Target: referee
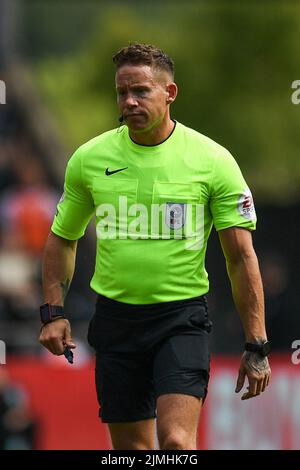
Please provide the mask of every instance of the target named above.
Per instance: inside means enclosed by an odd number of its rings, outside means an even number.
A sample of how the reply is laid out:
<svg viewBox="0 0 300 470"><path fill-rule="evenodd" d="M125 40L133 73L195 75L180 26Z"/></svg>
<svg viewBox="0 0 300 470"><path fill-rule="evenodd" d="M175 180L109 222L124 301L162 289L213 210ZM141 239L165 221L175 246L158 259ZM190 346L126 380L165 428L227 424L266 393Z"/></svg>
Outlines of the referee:
<svg viewBox="0 0 300 470"><path fill-rule="evenodd" d="M108 424L114 449L154 449L155 417L160 449L196 449L197 430L201 409L207 393L210 366L209 337L212 325L208 315L206 297L209 287L205 263L206 245L213 224L217 230L225 257L235 303L246 335L235 392L240 392L247 376L248 387L241 400L257 396L266 389L271 375L267 357L269 350L265 327L263 289L256 255L252 245L251 231L255 229L256 217L251 193L236 162L228 151L207 137L170 118L170 106L177 97L173 60L156 46L134 43L114 54L113 61L116 66L116 90L121 126L96 137L77 149L67 164L64 189L45 249L43 268L44 303L41 307L42 328L39 341L54 354L61 355L67 348L75 348L67 313L63 310L64 299L74 272L77 240L82 237L91 218L96 215L97 249L95 271L90 285L98 294L95 312L89 325L88 340L96 355L95 379L101 420Z"/></svg>

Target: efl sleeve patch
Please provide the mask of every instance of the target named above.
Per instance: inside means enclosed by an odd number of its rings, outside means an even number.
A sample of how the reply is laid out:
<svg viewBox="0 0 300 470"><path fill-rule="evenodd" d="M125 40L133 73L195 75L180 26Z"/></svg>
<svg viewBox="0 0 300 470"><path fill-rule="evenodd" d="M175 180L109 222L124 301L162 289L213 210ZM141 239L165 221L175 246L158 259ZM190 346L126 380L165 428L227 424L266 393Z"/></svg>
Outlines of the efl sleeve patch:
<svg viewBox="0 0 300 470"><path fill-rule="evenodd" d="M249 188L247 188L240 196L238 202L238 211L241 216L248 220L256 220L256 215L253 198L251 192Z"/></svg>

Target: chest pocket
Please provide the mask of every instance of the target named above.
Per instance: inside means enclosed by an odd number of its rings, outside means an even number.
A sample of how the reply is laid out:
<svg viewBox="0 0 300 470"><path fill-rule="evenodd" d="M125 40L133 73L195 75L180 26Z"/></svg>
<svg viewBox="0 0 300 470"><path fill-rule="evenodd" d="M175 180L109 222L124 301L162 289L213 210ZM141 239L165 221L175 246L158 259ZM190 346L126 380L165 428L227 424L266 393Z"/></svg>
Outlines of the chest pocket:
<svg viewBox="0 0 300 470"><path fill-rule="evenodd" d="M128 224L131 218L128 214L128 209L131 205L136 204L137 196L138 180L112 177L95 177L93 183L93 197L96 210L97 232L97 236L100 238L120 238L118 237L126 238Z"/></svg>
<svg viewBox="0 0 300 470"><path fill-rule="evenodd" d="M152 204L151 225L152 237L157 238L168 239L172 238L179 239L187 239L194 238L200 229L200 225L203 217L203 207L200 203L200 186L197 184L155 182L153 187Z"/></svg>
<svg viewBox="0 0 300 470"><path fill-rule="evenodd" d="M111 204L116 205L119 201L119 197L122 196L126 197L128 201L128 205L136 202L137 194L138 180L108 177L104 178L102 176L94 178L93 183L93 197L96 208L100 204Z"/></svg>

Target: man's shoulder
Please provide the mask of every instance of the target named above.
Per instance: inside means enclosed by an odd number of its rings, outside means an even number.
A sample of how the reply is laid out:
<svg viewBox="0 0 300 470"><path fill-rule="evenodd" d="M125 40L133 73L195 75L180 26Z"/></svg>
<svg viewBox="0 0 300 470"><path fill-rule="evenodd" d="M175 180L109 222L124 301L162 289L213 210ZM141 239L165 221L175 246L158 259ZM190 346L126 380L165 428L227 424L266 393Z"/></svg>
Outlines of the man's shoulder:
<svg viewBox="0 0 300 470"><path fill-rule="evenodd" d="M118 142L120 143L120 138L118 138L119 134L117 128L102 133L86 142L80 145L73 153L70 158L68 162L68 166L74 168L81 166L83 162L86 163L93 161L96 157L97 160L102 155L108 152L112 151L114 145Z"/></svg>
<svg viewBox="0 0 300 470"><path fill-rule="evenodd" d="M92 151L96 148L103 145L110 144L115 140L118 135L117 130L117 128L116 128L104 132L98 135L86 142L81 145L78 149L80 152L87 153L90 151Z"/></svg>
<svg viewBox="0 0 300 470"><path fill-rule="evenodd" d="M204 151L214 156L220 155L224 155L229 154L229 151L223 146L209 137L192 128L186 126L180 123L180 126L185 134L187 139L191 142L195 144L202 151Z"/></svg>

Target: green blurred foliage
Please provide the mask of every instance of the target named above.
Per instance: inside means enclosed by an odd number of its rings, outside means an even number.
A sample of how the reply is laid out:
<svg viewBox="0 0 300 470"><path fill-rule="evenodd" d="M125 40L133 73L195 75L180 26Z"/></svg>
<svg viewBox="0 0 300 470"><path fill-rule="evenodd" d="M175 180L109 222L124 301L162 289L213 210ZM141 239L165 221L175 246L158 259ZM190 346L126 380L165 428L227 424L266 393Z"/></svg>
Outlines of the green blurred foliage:
<svg viewBox="0 0 300 470"><path fill-rule="evenodd" d="M300 6L295 2L182 2L148 3L141 1L116 3L102 2L66 2L63 7L57 2L30 2L24 6L25 18L25 30L32 43L33 51L27 43L27 55L31 57L32 70L41 95L58 121L62 140L72 149L96 135L117 125L118 119L114 88L114 69L111 58L118 49L132 41L155 43L175 59L176 79L180 92L173 106L173 116L178 120L209 136L230 150L239 163L258 200L274 203L290 203L299 200L300 165L299 161L300 135L299 129L300 107L291 103L291 83L300 77L299 63L300 51ZM44 20L37 24L36 18Z"/></svg>

